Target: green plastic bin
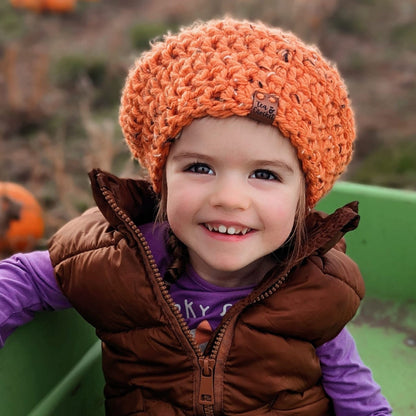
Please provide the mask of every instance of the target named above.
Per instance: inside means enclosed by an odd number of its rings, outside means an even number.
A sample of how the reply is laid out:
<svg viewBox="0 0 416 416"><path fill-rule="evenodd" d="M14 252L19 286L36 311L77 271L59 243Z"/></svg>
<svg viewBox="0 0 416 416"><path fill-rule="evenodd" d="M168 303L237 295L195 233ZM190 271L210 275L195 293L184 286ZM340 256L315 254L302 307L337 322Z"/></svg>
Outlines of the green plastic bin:
<svg viewBox="0 0 416 416"><path fill-rule="evenodd" d="M349 327L355 339L364 362L371 367L375 378L393 407L395 416L407 416L416 415L415 383L416 361L416 192L404 191L340 182L318 206L322 211L330 212L342 205L353 200L360 200L361 222L359 228L346 236L348 253L359 264L366 283L367 294L358 314ZM14 416L28 416L104 415L103 387L104 381L101 369L101 350L93 329L72 310L51 313L39 313L34 321L19 329L7 340L5 346L0 352L0 393L1 415Z"/></svg>
<svg viewBox="0 0 416 416"><path fill-rule="evenodd" d="M349 327L355 338L362 359L372 370L375 380L381 385L383 393L388 399L393 408L395 416L416 416L416 228L416 192L340 182L320 204L319 208L330 213L339 206L353 200L360 200L359 209L361 220L358 229L346 235L347 245L347 252L359 265L366 284L366 295L358 314Z"/></svg>

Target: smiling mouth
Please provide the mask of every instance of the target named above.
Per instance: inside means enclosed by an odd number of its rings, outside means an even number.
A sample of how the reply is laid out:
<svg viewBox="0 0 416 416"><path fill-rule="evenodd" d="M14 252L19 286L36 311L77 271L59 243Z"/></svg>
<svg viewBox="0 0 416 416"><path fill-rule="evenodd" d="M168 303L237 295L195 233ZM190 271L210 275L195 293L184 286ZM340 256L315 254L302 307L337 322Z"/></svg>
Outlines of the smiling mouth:
<svg viewBox="0 0 416 416"><path fill-rule="evenodd" d="M224 225L220 224L221 225L215 225L207 224L208 223L204 224L205 228L212 232L216 232L221 234L236 235L244 235L251 231L251 228L245 227L230 226L228 227Z"/></svg>

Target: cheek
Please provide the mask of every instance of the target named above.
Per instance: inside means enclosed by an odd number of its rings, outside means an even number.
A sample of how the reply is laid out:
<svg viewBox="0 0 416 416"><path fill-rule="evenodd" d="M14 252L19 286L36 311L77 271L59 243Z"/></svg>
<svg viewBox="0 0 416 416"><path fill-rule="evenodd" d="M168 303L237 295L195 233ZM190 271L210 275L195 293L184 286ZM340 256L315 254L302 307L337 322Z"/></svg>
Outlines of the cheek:
<svg viewBox="0 0 416 416"><path fill-rule="evenodd" d="M298 197L291 194L282 194L277 197L269 198L264 198L262 201L264 217L264 221L268 223L272 227L274 226L283 234L287 233L289 235L293 227L296 215L298 201Z"/></svg>
<svg viewBox="0 0 416 416"><path fill-rule="evenodd" d="M181 205L180 207L179 201L176 194L174 193L168 193L167 199L166 210L168 222L171 224L171 228L174 223L175 219L178 219L179 215L178 215Z"/></svg>
<svg viewBox="0 0 416 416"><path fill-rule="evenodd" d="M183 186L178 189L172 189L170 194L168 191L166 209L167 219L171 229L178 239L186 245L190 245L190 238L196 222L196 217L198 210L198 205L195 200L195 196L191 191L190 193L188 187L185 191Z"/></svg>
<svg viewBox="0 0 416 416"><path fill-rule="evenodd" d="M168 185L167 197L166 210L168 220L171 226L186 219L192 217L192 214L195 204L196 193L191 187L180 184L180 186L175 186L178 185L174 182Z"/></svg>
<svg viewBox="0 0 416 416"><path fill-rule="evenodd" d="M183 221L187 214L183 208L181 211L181 206L178 202L177 198L174 197L170 198L168 197L167 201L166 210L167 220L171 229L176 236L183 242L183 237L181 232L184 228ZM186 205L185 203L181 205Z"/></svg>

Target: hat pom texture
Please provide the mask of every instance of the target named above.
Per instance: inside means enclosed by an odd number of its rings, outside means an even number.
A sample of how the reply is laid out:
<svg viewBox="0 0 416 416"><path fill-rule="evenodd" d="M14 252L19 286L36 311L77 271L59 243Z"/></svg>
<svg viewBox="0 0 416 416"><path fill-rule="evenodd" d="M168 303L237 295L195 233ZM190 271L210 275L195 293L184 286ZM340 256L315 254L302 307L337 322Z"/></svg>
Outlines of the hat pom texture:
<svg viewBox="0 0 416 416"><path fill-rule="evenodd" d="M133 155L148 172L155 191L160 192L164 166L173 140L192 120L208 116L224 119L233 115L246 117L251 112L254 92L260 92L278 97L278 111L273 123L295 148L305 176L307 205L312 208L330 189L351 160L355 130L354 116L349 101L347 89L335 66L326 61L317 48L306 45L294 35L262 24L225 18L196 24L181 30L178 34L168 35L140 57L130 71L122 94L119 120L127 143Z"/></svg>

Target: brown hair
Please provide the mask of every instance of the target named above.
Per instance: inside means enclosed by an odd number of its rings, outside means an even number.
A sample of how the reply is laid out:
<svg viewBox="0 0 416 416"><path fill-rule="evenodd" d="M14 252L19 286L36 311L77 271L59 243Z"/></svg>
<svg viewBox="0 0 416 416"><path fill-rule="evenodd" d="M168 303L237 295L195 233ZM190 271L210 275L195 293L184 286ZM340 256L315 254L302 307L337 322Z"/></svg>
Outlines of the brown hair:
<svg viewBox="0 0 416 416"><path fill-rule="evenodd" d="M169 227L166 245L168 253L171 258L171 262L164 276L165 281L172 283L174 282L184 273L186 265L189 261L189 257L187 248L175 235L170 227ZM167 188L166 175L164 171L163 176L159 204L156 216L156 222L162 222L167 221Z"/></svg>
<svg viewBox="0 0 416 416"><path fill-rule="evenodd" d="M299 260L303 248L307 241L306 224L306 217L308 213L308 209L306 205L306 190L304 178L302 178L302 183L300 187L300 193L295 215L294 224L291 233L285 242L273 253L273 257L279 262L293 263L294 264Z"/></svg>

